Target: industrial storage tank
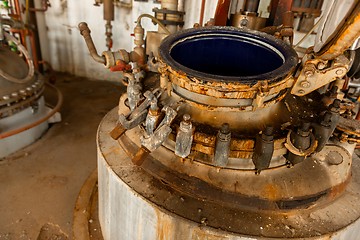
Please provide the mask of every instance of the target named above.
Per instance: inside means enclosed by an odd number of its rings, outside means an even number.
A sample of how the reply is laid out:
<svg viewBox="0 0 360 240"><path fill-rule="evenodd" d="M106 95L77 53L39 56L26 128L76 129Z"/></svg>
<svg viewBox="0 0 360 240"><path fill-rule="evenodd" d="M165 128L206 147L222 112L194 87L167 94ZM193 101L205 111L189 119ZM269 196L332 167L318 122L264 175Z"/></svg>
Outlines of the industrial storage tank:
<svg viewBox="0 0 360 240"><path fill-rule="evenodd" d="M62 102L62 96L59 90L47 83L45 77L35 70L33 62L30 55L23 45L11 34L4 31L3 34L5 40L15 45L15 48L7 44L0 42L0 137L0 158L3 158L32 143L42 136L48 128L50 122L55 122L60 121L61 117L58 112ZM56 105L53 109L47 106L45 101L44 94L46 85L58 94L58 101Z"/></svg>
<svg viewBox="0 0 360 240"><path fill-rule="evenodd" d="M103 239L355 239L360 235L359 178L359 164L352 156L360 135L358 123L350 109L345 109L349 104L342 92L345 77L351 66L351 60L345 52L359 36L359 7L355 9L331 47L318 52L311 50L300 60L292 47L288 27L272 35L244 27L216 26L202 26L179 31L173 26L180 26L183 14L176 9L165 8L170 1L162 1L162 9L155 9L155 19L148 15L141 15L134 30L134 50L105 51L98 56L86 23L80 23L79 28L94 59L112 70L122 70L127 91L120 98L119 105L105 116L99 127L97 137L98 161L99 218ZM145 41L141 20L147 16L159 24L159 31L149 33Z"/></svg>

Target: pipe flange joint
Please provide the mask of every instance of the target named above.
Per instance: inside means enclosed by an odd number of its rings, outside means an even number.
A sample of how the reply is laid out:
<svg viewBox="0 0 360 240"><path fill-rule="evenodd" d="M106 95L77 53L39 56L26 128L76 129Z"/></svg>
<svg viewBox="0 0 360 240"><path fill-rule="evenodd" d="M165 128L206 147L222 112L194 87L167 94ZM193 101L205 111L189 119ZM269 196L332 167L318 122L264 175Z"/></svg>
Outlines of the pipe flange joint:
<svg viewBox="0 0 360 240"><path fill-rule="evenodd" d="M110 68L114 66L115 66L116 63L115 58L113 52L109 51L104 51L102 54L102 55L105 59L105 65L104 63L105 68Z"/></svg>

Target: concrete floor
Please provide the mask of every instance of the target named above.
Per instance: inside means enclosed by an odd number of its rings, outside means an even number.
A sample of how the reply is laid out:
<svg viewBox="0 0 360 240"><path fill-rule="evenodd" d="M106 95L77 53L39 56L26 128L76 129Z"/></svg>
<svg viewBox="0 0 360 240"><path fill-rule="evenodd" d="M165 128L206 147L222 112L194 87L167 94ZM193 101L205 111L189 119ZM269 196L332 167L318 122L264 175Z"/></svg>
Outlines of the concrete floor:
<svg viewBox="0 0 360 240"><path fill-rule="evenodd" d="M50 229L53 233L52 238L48 236L40 239L71 239L73 211L78 194L85 180L96 167L96 146L95 139L97 127L103 116L111 109L116 106L123 87L104 81L89 81L83 78L58 73L56 85L62 92L64 96L64 102L61 112L63 122L54 124L43 137L33 144L0 161L0 240L18 240L37 239L41 229L46 231ZM55 234L59 238L54 238Z"/></svg>

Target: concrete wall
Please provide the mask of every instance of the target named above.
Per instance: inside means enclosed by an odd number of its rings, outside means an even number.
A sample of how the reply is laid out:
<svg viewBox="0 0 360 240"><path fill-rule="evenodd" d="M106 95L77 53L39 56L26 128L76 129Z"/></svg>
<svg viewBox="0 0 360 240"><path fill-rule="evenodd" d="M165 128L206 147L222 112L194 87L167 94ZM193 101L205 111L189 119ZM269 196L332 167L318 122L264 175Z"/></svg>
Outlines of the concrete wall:
<svg viewBox="0 0 360 240"><path fill-rule="evenodd" d="M47 12L37 14L42 53L43 59L49 61L56 71L68 72L76 75L89 77L102 80L118 81L120 73L113 73L106 69L100 64L93 61L88 52L86 45L77 28L78 23L82 21L87 22L92 32L92 36L99 53L106 50L105 39L105 22L103 19L103 11L102 6L99 7L93 6L93 0L80 1L78 0L51 0L51 6ZM130 35L133 31L137 17L143 13L153 14L152 8L161 6L158 4L154 4L152 0L146 2L142 2L134 1L132 9L116 6L115 11L115 21L113 21L113 50L124 48L128 50L132 50L133 39ZM185 28L191 27L195 23L199 21L199 16L201 0L185 0L185 7L186 12L185 19ZM214 16L217 0L206 0L205 16L204 21ZM143 25L146 30L154 30L158 28L149 20L144 18ZM41 0L35 0L35 6L40 7Z"/></svg>

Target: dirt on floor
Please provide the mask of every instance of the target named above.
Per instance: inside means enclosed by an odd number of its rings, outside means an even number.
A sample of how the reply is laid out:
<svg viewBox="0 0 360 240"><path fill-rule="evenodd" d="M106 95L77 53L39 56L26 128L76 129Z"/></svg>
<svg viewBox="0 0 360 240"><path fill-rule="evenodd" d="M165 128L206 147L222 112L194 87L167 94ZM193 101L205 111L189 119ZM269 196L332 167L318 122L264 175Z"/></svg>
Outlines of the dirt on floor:
<svg viewBox="0 0 360 240"><path fill-rule="evenodd" d="M5 158L0 160L0 240L22 240L35 239L42 240L46 239L55 240L71 239L73 211L78 194L84 182L92 171L96 168L96 146L95 139L97 127L106 113L117 105L119 97L124 90L123 86L114 84L104 81L91 81L87 79L59 73L55 84L62 92L64 96L64 103L61 111L62 119L60 123L53 124L43 137L31 145ZM48 99L52 101L54 97L49 94Z"/></svg>

